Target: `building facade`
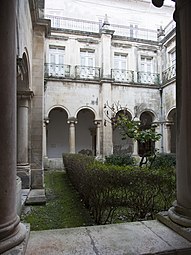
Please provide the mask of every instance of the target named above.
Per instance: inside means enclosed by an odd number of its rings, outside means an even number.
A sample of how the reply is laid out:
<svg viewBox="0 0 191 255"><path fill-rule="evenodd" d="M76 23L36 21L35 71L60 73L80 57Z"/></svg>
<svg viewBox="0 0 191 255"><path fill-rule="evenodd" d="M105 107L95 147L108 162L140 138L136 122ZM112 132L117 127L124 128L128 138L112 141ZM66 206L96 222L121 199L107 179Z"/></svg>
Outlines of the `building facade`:
<svg viewBox="0 0 191 255"><path fill-rule="evenodd" d="M50 1L46 1L46 18L51 20L51 35L46 39L45 54L45 98L44 115L45 125L44 138L44 157L52 161L62 157L62 153L77 153L86 151L93 155L102 157L122 151L138 156L140 152L139 144L130 139L122 141L119 130L113 128L107 116L107 112L114 106L118 111L125 108L130 119L135 118L150 125L157 124L156 132L163 134L161 140L154 145L158 152L175 152L175 114L176 110L175 79L175 63L176 59L175 42L175 23L172 19L173 5L167 5L160 9L156 8L148 1L119 1L118 5L113 1L98 1L95 6L94 2L90 0L85 3L82 1L63 1L52 7ZM68 13L62 12L67 8ZM152 18L153 22L148 21Z"/></svg>

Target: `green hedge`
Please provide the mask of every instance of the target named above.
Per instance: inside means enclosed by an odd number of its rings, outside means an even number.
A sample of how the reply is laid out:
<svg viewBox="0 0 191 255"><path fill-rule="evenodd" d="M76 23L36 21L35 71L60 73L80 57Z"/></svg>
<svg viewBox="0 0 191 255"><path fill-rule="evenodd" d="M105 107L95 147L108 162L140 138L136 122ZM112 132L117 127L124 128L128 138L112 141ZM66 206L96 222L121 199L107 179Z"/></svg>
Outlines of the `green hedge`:
<svg viewBox="0 0 191 255"><path fill-rule="evenodd" d="M105 159L105 163L108 164L121 166L134 165L135 165L136 161L135 158L134 158L129 154L124 155L120 155L112 154L113 155L106 156Z"/></svg>
<svg viewBox="0 0 191 255"><path fill-rule="evenodd" d="M124 167L105 164L95 161L93 157L83 155L65 154L63 158L66 171L72 183L80 194L85 204L89 209L97 224L101 224L112 223L119 210L124 207L127 221L141 220L145 219L149 214L151 218L159 211L168 209L175 197L175 177L174 168L169 168L168 170L165 168L154 170L146 168L140 168L133 166L128 166Z"/></svg>
<svg viewBox="0 0 191 255"><path fill-rule="evenodd" d="M168 168L175 167L176 165L176 154L172 153L158 153L155 158L152 164L152 168Z"/></svg>

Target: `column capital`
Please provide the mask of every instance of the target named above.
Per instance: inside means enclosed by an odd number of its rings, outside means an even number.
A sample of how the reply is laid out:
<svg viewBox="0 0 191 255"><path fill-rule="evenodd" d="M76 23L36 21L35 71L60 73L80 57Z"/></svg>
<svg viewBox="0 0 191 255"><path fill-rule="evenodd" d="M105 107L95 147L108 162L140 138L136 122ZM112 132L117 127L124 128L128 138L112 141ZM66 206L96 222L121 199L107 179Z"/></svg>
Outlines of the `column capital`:
<svg viewBox="0 0 191 255"><path fill-rule="evenodd" d="M73 117L69 118L68 117L67 123L70 124L77 124L77 118Z"/></svg>
<svg viewBox="0 0 191 255"><path fill-rule="evenodd" d="M101 125L102 120L94 120L94 124L98 126L97 127Z"/></svg>
<svg viewBox="0 0 191 255"><path fill-rule="evenodd" d="M50 119L47 117L48 118L44 118L44 124L47 125L50 123Z"/></svg>
<svg viewBox="0 0 191 255"><path fill-rule="evenodd" d="M20 99L25 99L29 100L34 96L34 92L30 90L25 90L27 91L17 91L17 98Z"/></svg>

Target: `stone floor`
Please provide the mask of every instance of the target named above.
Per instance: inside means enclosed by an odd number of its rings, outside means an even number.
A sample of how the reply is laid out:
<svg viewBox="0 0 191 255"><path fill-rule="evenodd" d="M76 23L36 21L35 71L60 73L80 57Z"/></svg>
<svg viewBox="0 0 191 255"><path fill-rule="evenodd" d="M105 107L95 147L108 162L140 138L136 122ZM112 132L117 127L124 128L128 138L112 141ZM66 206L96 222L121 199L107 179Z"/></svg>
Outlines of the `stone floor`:
<svg viewBox="0 0 191 255"><path fill-rule="evenodd" d="M191 255L191 243L158 221L154 220L153 221L149 221L108 225L75 228L41 231L31 231L26 253L26 255L137 255L162 254Z"/></svg>

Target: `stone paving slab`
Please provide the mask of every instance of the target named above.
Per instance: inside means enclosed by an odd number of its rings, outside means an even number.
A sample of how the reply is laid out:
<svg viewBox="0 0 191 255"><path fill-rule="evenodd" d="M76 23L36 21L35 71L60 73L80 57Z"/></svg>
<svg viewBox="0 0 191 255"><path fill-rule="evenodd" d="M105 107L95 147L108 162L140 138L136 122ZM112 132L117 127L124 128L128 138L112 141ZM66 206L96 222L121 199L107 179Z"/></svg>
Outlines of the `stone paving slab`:
<svg viewBox="0 0 191 255"><path fill-rule="evenodd" d="M31 232L27 249L26 255L141 255L162 254L191 255L191 243L158 221L152 220L154 221L149 221L128 223L107 225L64 229L41 231L33 231Z"/></svg>

